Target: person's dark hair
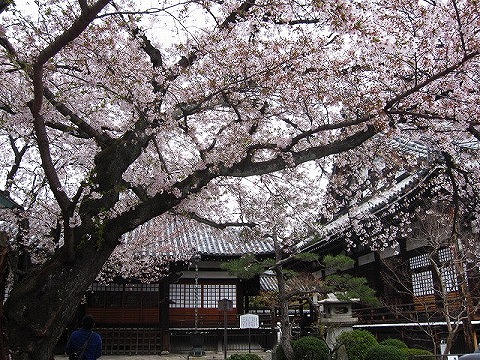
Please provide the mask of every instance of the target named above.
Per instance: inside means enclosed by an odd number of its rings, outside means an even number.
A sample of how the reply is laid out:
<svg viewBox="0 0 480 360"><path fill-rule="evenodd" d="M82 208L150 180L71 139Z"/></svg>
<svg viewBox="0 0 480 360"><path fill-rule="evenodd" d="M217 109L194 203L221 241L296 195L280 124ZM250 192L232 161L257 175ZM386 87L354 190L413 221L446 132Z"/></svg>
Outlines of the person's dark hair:
<svg viewBox="0 0 480 360"><path fill-rule="evenodd" d="M95 322L92 316L90 315L85 315L82 320L82 327L86 329L90 330L94 327L95 323Z"/></svg>

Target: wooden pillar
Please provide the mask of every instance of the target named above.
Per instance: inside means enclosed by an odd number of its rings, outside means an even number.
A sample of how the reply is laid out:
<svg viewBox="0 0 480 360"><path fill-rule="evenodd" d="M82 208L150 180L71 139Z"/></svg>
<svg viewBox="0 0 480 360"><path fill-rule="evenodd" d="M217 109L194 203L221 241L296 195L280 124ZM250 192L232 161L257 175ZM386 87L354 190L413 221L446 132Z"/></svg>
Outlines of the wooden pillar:
<svg viewBox="0 0 480 360"><path fill-rule="evenodd" d="M248 296L246 295L245 286L245 281L239 281L237 280L235 284L236 288L236 292L237 300L236 298L237 313L240 314L244 314L248 308Z"/></svg>
<svg viewBox="0 0 480 360"><path fill-rule="evenodd" d="M161 353L165 354L170 352L170 333L169 329L170 325L169 318L169 283L168 278L160 282L159 287L159 325L161 337Z"/></svg>

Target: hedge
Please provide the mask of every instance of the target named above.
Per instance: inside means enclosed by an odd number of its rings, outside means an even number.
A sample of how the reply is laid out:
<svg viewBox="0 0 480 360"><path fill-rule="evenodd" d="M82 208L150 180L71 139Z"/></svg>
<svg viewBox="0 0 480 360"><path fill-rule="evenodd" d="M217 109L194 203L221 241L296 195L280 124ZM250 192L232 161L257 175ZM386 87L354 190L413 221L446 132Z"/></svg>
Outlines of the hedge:
<svg viewBox="0 0 480 360"><path fill-rule="evenodd" d="M233 354L226 359L228 360L262 360L262 359L259 355L251 353L244 353L240 354Z"/></svg>
<svg viewBox="0 0 480 360"><path fill-rule="evenodd" d="M433 353L429 351L423 349L411 348L403 349L403 351L407 354L408 358L408 360L435 360L435 357Z"/></svg>
<svg viewBox="0 0 480 360"><path fill-rule="evenodd" d="M368 349L375 345L378 345L378 343L374 336L369 332L365 330L351 330L353 331L348 331L341 334L338 339L338 345L344 345L349 360L364 360Z"/></svg>
<svg viewBox="0 0 480 360"><path fill-rule="evenodd" d="M408 360L408 356L404 350L394 346L377 344L373 346L368 349L363 360Z"/></svg>
<svg viewBox="0 0 480 360"><path fill-rule="evenodd" d="M402 349L406 349L409 347L401 340L393 338L388 338L390 339L386 339L380 342L380 345L392 346L398 348Z"/></svg>
<svg viewBox="0 0 480 360"><path fill-rule="evenodd" d="M306 336L292 342L292 346L294 353L295 360L329 360L329 349L325 342L318 338L311 336Z"/></svg>

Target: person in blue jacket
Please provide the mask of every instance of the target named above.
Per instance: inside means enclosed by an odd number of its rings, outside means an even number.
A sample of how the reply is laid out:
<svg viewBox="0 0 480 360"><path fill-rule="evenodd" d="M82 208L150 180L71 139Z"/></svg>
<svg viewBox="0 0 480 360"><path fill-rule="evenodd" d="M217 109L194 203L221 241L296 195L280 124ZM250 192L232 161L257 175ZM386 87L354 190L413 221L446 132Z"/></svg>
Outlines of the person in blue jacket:
<svg viewBox="0 0 480 360"><path fill-rule="evenodd" d="M66 347L65 351L67 355L69 355L76 351L81 350L84 345L88 341L85 351L84 350L83 360L96 360L102 355L101 351L102 347L102 340L100 335L92 330L95 324L93 317L90 315L85 315L82 321L82 327L72 333L69 338Z"/></svg>

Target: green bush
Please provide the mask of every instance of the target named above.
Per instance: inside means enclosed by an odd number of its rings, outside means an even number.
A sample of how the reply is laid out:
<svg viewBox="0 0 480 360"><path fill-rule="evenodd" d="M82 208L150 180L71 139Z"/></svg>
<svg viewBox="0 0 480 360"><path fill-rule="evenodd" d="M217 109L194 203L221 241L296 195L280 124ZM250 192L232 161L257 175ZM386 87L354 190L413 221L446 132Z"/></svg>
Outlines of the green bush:
<svg viewBox="0 0 480 360"><path fill-rule="evenodd" d="M292 342L292 346L294 353L295 360L329 360L329 351L328 347L324 341L318 338L311 336L306 336Z"/></svg>
<svg viewBox="0 0 480 360"><path fill-rule="evenodd" d="M433 353L429 351L423 349L411 348L403 349L403 351L407 354L408 358L408 360L435 360L435 357Z"/></svg>
<svg viewBox="0 0 480 360"><path fill-rule="evenodd" d="M283 348L281 345L276 345L272 352L272 360L286 360L286 357L284 353Z"/></svg>
<svg viewBox="0 0 480 360"><path fill-rule="evenodd" d="M244 353L240 354L233 354L226 359L228 360L262 360L262 359L259 355L251 353Z"/></svg>
<svg viewBox="0 0 480 360"><path fill-rule="evenodd" d="M386 339L380 342L380 346L381 345L391 346L402 349L407 349L408 347L404 342L398 339L390 338L388 339Z"/></svg>
<svg viewBox="0 0 480 360"><path fill-rule="evenodd" d="M364 360L367 350L371 347L378 344L378 343L374 336L369 332L365 330L352 330L341 334L338 339L338 345L344 345L349 360Z"/></svg>
<svg viewBox="0 0 480 360"><path fill-rule="evenodd" d="M404 350L393 346L376 344L368 349L365 355L364 360L408 360L408 356Z"/></svg>

